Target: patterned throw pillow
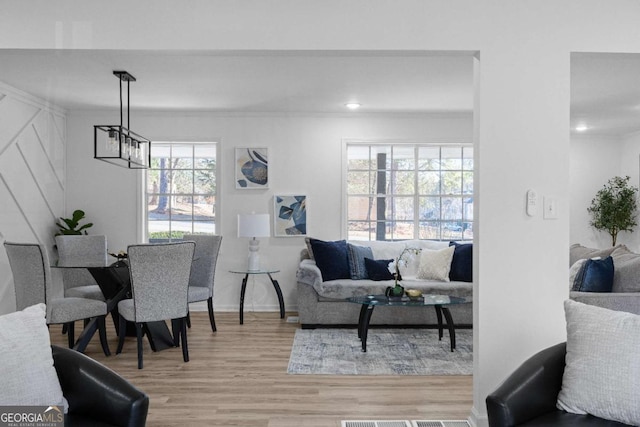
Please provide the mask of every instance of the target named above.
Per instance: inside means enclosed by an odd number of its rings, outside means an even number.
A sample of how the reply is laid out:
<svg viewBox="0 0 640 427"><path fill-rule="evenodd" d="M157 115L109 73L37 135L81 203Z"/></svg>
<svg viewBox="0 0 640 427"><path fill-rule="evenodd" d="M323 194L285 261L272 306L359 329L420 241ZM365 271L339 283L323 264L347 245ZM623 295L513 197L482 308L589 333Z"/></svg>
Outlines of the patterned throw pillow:
<svg viewBox="0 0 640 427"><path fill-rule="evenodd" d="M424 249L421 251L420 260L417 276L418 279L429 280L435 280L449 282L449 274L453 257L455 246L451 246L440 250L434 250Z"/></svg>
<svg viewBox="0 0 640 427"><path fill-rule="evenodd" d="M373 259L372 248L365 246L359 246L347 243L350 272L350 278L354 280L360 280L369 278L365 263L365 258Z"/></svg>

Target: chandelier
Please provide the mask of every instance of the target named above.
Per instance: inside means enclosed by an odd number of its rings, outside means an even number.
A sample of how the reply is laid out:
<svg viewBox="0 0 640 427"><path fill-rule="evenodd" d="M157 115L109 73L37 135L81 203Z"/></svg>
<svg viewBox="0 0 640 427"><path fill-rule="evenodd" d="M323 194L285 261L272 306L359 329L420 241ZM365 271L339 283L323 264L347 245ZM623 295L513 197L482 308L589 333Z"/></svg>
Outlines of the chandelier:
<svg viewBox="0 0 640 427"><path fill-rule="evenodd" d="M94 158L100 160L105 161L123 167L133 169L146 169L150 167L151 157L151 141L129 129L130 125L130 115L129 111L130 95L129 84L136 81L135 77L125 71L113 71L113 74L119 79L120 89L120 125L94 125ZM127 83L127 127L123 127L123 82Z"/></svg>

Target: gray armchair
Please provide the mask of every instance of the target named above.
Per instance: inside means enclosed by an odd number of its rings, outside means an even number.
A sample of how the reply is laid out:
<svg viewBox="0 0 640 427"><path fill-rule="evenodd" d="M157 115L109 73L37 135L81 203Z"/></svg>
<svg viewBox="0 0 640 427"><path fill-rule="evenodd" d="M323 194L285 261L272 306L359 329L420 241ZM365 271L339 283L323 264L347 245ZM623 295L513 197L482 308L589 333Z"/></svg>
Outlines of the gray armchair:
<svg viewBox="0 0 640 427"><path fill-rule="evenodd" d="M47 306L46 324L62 324L67 326L69 348L74 347L74 322L78 320L86 320L96 317L101 344L105 355L110 355L106 335L105 319L107 312L107 306L105 302L92 299L71 297L64 297L61 283L52 280L47 252L42 245L33 243L19 243L5 242L4 246L6 250L13 276L17 310L21 310L34 304L43 303Z"/></svg>
<svg viewBox="0 0 640 427"><path fill-rule="evenodd" d="M213 299L215 272L217 261L222 239L222 236L214 235L190 235L184 234L183 241L192 241L196 243L194 256L194 260L192 265L188 293L188 303L203 301L207 301L210 322L213 333L217 331L213 308Z"/></svg>
<svg viewBox="0 0 640 427"><path fill-rule="evenodd" d="M129 265L132 293L133 298L120 301L117 306L120 316L118 354L122 351L126 333L126 321L134 322L136 331L138 355L138 368L143 369L143 354L142 345L143 327L146 322L154 322L166 320L172 320L174 344L176 347L181 338L183 358L186 363L189 359L188 354L186 329L186 319L188 312L188 285L195 246L194 242L132 245L128 248Z"/></svg>

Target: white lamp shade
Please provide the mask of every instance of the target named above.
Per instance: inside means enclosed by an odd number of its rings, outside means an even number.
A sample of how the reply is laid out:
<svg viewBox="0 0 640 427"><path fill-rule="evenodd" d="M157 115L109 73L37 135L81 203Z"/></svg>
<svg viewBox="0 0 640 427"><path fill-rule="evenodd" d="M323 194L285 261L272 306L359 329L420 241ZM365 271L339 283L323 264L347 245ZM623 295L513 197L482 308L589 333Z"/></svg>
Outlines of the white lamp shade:
<svg viewBox="0 0 640 427"><path fill-rule="evenodd" d="M252 238L257 237L270 237L270 214L238 214L238 237L248 237Z"/></svg>

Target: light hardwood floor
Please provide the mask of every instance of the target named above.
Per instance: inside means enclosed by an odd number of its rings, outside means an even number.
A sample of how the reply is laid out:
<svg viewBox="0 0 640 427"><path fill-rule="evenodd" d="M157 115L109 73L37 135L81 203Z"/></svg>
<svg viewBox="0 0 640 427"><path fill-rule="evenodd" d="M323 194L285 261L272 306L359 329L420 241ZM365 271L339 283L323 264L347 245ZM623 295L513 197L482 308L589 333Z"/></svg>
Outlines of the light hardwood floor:
<svg viewBox="0 0 640 427"><path fill-rule="evenodd" d="M238 313L216 313L217 333L211 333L207 312L191 312L192 326L188 334L190 362L184 364L180 347L153 353L146 342L144 349L144 369L138 371L135 338L127 338L122 355L115 355L117 340L112 322L108 322L109 343L112 357L104 357L96 335L86 350L86 354L115 370L151 396L147 426L337 427L345 419L467 419L472 405L472 376L350 376L328 375L290 375L286 373L293 337L298 325L287 323L275 313L245 313L244 325L238 325ZM58 326L51 328L52 342L65 347L66 339Z"/></svg>

